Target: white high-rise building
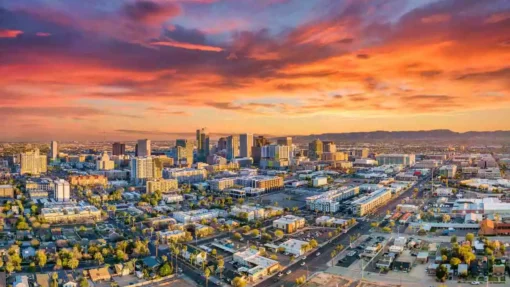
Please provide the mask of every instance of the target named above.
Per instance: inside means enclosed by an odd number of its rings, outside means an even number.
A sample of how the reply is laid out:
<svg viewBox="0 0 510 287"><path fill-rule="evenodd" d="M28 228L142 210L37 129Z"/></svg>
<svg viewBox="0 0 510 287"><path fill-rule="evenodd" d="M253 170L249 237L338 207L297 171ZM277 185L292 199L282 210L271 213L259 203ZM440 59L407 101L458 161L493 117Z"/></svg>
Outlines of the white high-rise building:
<svg viewBox="0 0 510 287"><path fill-rule="evenodd" d="M58 155L58 145L57 141L51 141L50 148L50 155L52 160L53 160L57 159Z"/></svg>
<svg viewBox="0 0 510 287"><path fill-rule="evenodd" d="M240 146L240 157L251 157L251 152L253 145L253 134L242 134L239 136Z"/></svg>
<svg viewBox="0 0 510 287"><path fill-rule="evenodd" d="M113 170L115 167L115 165L114 161L110 160L110 158L107 152L105 151L104 151L100 159L96 161L96 169L99 170Z"/></svg>
<svg viewBox="0 0 510 287"><path fill-rule="evenodd" d="M39 149L36 148L34 151L32 151L21 153L21 160L20 164L21 168L20 173L23 174L39 175L47 172L47 155L41 155Z"/></svg>
<svg viewBox="0 0 510 287"><path fill-rule="evenodd" d="M151 140L147 139L140 139L139 141L138 139L136 153L138 157L142 157L151 156Z"/></svg>
<svg viewBox="0 0 510 287"><path fill-rule="evenodd" d="M56 200L60 202L66 202L70 200L70 186L69 182L63 179L59 179L54 181L54 188L55 200Z"/></svg>
<svg viewBox="0 0 510 287"><path fill-rule="evenodd" d="M149 179L157 179L162 177L162 166L158 162L157 158L149 157L136 157L131 160L131 178L134 182L138 184L142 182L146 182Z"/></svg>

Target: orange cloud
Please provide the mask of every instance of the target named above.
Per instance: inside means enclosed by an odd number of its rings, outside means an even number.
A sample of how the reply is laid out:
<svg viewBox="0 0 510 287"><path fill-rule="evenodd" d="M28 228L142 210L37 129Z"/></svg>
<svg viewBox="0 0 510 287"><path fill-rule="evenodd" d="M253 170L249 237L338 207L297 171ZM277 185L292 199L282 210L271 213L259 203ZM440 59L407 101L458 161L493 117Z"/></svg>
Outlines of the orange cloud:
<svg viewBox="0 0 510 287"><path fill-rule="evenodd" d="M24 33L22 32L24 31L18 30L0 29L0 38L15 38L20 35Z"/></svg>

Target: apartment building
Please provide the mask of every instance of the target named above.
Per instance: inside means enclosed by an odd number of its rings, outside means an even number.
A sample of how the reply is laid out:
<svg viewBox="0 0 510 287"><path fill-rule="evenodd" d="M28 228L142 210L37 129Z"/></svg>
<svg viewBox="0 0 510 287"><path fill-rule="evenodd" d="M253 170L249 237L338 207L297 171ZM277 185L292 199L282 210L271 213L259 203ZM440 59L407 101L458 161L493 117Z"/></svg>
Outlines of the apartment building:
<svg viewBox="0 0 510 287"><path fill-rule="evenodd" d="M406 166L413 166L415 163L415 155L413 154L381 154L376 156L376 160L377 160L379 165L393 165L398 164Z"/></svg>
<svg viewBox="0 0 510 287"><path fill-rule="evenodd" d="M150 179L157 179L162 177L162 163L155 157L147 156L149 157L136 157L131 160L131 179L137 184L141 184L145 182Z"/></svg>
<svg viewBox="0 0 510 287"><path fill-rule="evenodd" d="M306 198L306 205L309 210L324 212L337 212L339 207L339 202L347 199L359 194L359 190L360 190L358 186L352 187L353 186L328 191L317 195L311 196Z"/></svg>
<svg viewBox="0 0 510 287"><path fill-rule="evenodd" d="M184 197L182 195L178 194L163 194L162 196L163 200L167 203L178 203L184 201Z"/></svg>
<svg viewBox="0 0 510 287"><path fill-rule="evenodd" d="M20 168L21 166L20 172L23 176L23 174L39 175L47 172L47 155L41 155L39 149L36 148L32 151L25 152L20 154Z"/></svg>
<svg viewBox="0 0 510 287"><path fill-rule="evenodd" d="M101 157L101 158L96 161L96 169L99 170L113 170L115 167L115 163L112 159L111 161L110 158L107 152L105 151L104 151Z"/></svg>
<svg viewBox="0 0 510 287"><path fill-rule="evenodd" d="M457 170L457 166L455 165L444 165L446 166L442 166L439 170L439 175L446 178L454 178L456 174Z"/></svg>
<svg viewBox="0 0 510 287"><path fill-rule="evenodd" d="M391 189L383 188L373 192L369 195L357 200L352 203L355 209L355 213L359 216L364 216L372 211L388 202L391 198L392 194L391 193Z"/></svg>
<svg viewBox="0 0 510 287"><path fill-rule="evenodd" d="M101 175L73 175L68 178L70 185L75 186L105 186L108 184L108 180L105 176Z"/></svg>
<svg viewBox="0 0 510 287"><path fill-rule="evenodd" d="M219 178L221 179L216 179L208 181L211 190L216 191L222 191L229 188L233 187L235 184L235 178Z"/></svg>
<svg viewBox="0 0 510 287"><path fill-rule="evenodd" d="M200 209L196 210L193 210L185 212L183 211L174 212L173 214L173 218L175 218L178 222L186 224L188 223L192 223L201 221L203 219L210 220L219 216L219 211L217 210Z"/></svg>
<svg viewBox="0 0 510 287"><path fill-rule="evenodd" d="M41 209L41 215L44 220L50 223L78 222L82 222L88 220L97 221L101 220L101 211L93 206L77 206L79 205L61 206L55 205L51 207L46 207Z"/></svg>
<svg viewBox="0 0 510 287"><path fill-rule="evenodd" d="M14 190L12 185L0 185L0 198L14 198Z"/></svg>
<svg viewBox="0 0 510 287"><path fill-rule="evenodd" d="M279 229L280 229L287 233L293 233L300 229L304 228L306 222L304 218L295 216L293 215L287 215L273 221L273 227Z"/></svg>
<svg viewBox="0 0 510 287"><path fill-rule="evenodd" d="M247 176L241 177L236 178L235 182L236 184L244 187L248 187L264 189L266 191L277 190L282 189L284 185L283 178L276 176Z"/></svg>
<svg viewBox="0 0 510 287"><path fill-rule="evenodd" d="M342 152L338 152L334 151L336 152L323 152L321 158L322 161L344 161L348 160L348 156L346 153Z"/></svg>
<svg viewBox="0 0 510 287"><path fill-rule="evenodd" d="M60 202L66 202L70 200L70 186L69 182L63 179L59 179L54 181L54 192L55 200L59 201Z"/></svg>
<svg viewBox="0 0 510 287"><path fill-rule="evenodd" d="M193 183L202 182L207 179L207 171L204 169L182 168L165 168L163 171L163 177L167 179L177 179L181 183Z"/></svg>
<svg viewBox="0 0 510 287"><path fill-rule="evenodd" d="M146 184L146 193L153 193L158 190L162 192L162 193L166 193L170 191L177 190L178 188L178 180L176 179L157 179L153 180L148 180Z"/></svg>

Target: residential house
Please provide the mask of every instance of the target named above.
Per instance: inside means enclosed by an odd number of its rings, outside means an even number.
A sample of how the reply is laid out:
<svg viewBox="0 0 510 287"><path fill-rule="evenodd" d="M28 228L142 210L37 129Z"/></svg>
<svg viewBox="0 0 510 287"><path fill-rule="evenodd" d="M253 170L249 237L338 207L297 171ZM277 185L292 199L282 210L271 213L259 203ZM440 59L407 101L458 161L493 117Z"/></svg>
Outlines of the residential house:
<svg viewBox="0 0 510 287"><path fill-rule="evenodd" d="M88 270L90 278L93 282L104 281L109 281L111 278L111 276L109 272L107 267L104 267L100 268L92 269Z"/></svg>
<svg viewBox="0 0 510 287"><path fill-rule="evenodd" d="M25 261L26 260L35 256L35 249L32 247L28 247L22 250L22 257Z"/></svg>
<svg viewBox="0 0 510 287"><path fill-rule="evenodd" d="M149 256L142 259L142 264L147 268L152 270L156 270L160 265L160 264L157 260L155 256Z"/></svg>
<svg viewBox="0 0 510 287"><path fill-rule="evenodd" d="M36 281L38 286L41 287L49 287L50 285L50 279L49 274L45 273L40 273L36 274Z"/></svg>

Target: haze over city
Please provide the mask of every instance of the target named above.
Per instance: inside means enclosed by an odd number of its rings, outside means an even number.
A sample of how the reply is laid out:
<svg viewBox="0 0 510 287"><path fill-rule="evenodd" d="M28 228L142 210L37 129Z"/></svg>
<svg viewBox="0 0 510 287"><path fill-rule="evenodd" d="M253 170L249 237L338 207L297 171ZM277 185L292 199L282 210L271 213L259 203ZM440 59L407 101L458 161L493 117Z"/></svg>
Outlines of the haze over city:
<svg viewBox="0 0 510 287"><path fill-rule="evenodd" d="M274 135L385 130L414 130L451 129L456 131L481 130L508 130L510 109L509 78L510 46L509 1L304 1L298 0L220 1L211 0L69 1L20 0L0 3L0 112L5 118L0 124L4 140L62 139L67 140L102 139L105 131L110 139L133 139L145 135L162 140L170 133L188 132L197 126L207 126L212 132L223 133L249 131L254 133Z"/></svg>

